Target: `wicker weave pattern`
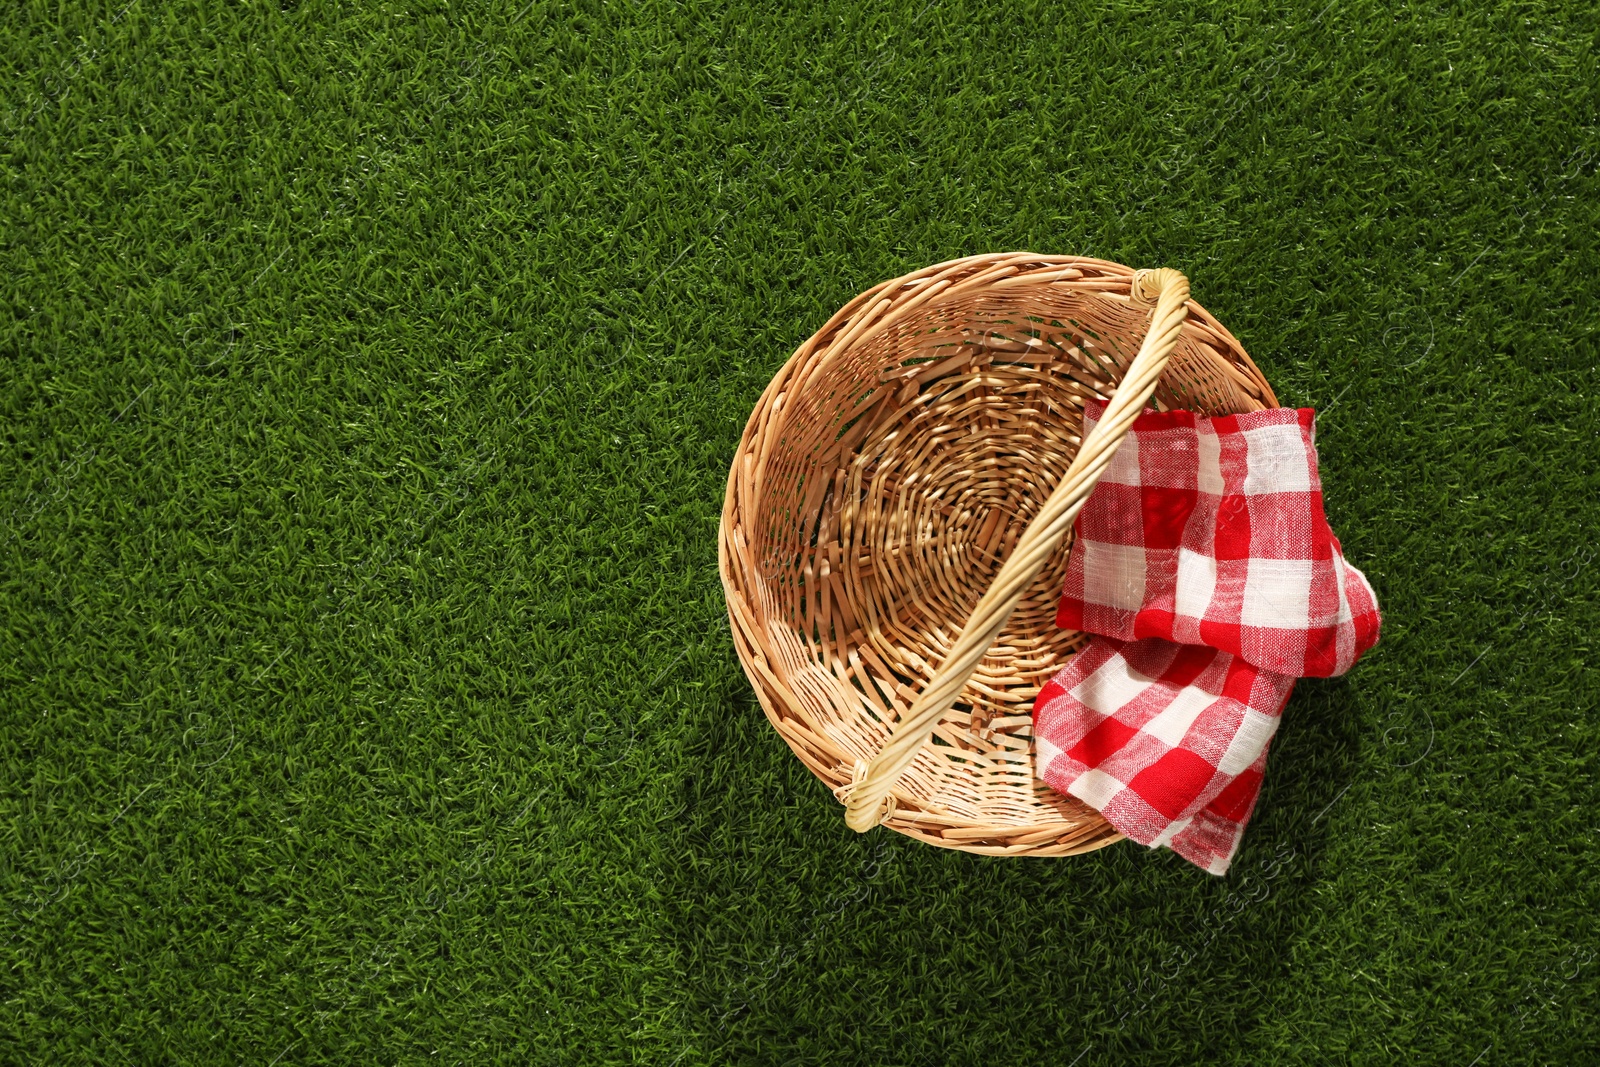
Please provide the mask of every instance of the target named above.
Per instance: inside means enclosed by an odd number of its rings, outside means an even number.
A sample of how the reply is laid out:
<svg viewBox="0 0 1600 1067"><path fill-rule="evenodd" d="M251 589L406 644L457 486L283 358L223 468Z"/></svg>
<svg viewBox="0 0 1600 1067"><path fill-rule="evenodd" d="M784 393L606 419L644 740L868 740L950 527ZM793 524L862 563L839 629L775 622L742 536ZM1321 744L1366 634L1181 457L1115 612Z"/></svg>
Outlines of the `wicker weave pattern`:
<svg viewBox="0 0 1600 1067"><path fill-rule="evenodd" d="M843 800L873 774L871 810L850 812L858 829L879 822L931 844L989 854L1063 855L1087 852L1121 838L1097 813L1035 781L1030 714L1033 697L1085 639L1053 624L1071 535L1035 552L1048 559L1014 605L958 695L914 738L895 730L940 671L990 585L1078 454L1083 400L1114 395L1149 328L1152 312L1128 267L1099 260L1018 253L968 257L883 283L856 298L797 350L760 398L734 459L719 536L719 559L737 652L769 719L803 762ZM1277 405L1270 388L1239 343L1187 295L1180 275L1161 271L1183 285L1172 324L1183 323L1155 394L1156 404L1220 414ZM901 770L875 760L894 732L908 761Z"/></svg>

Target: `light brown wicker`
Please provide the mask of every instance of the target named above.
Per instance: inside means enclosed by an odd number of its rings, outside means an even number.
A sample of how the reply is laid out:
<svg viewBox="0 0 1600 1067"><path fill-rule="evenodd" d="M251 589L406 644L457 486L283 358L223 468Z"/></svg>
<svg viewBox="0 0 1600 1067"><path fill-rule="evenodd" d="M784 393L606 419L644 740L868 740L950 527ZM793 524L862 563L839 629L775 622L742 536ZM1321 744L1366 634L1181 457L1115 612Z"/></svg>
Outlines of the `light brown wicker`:
<svg viewBox="0 0 1600 1067"><path fill-rule="evenodd" d="M862 831L880 823L930 844L993 855L1067 855L1088 852L1122 838L1097 812L1035 779L1030 706L1040 687L1086 639L1053 625L1075 515L1145 403L1223 415L1277 406L1275 395L1238 340L1189 297L1188 280L1172 270L1140 271L1097 259L1013 253L963 257L883 283L856 297L793 354L757 402L733 462L719 534L719 561L737 653L767 716L795 753L846 804L846 823ZM1080 447L1082 404L1088 396L1112 399L1106 415Z"/></svg>

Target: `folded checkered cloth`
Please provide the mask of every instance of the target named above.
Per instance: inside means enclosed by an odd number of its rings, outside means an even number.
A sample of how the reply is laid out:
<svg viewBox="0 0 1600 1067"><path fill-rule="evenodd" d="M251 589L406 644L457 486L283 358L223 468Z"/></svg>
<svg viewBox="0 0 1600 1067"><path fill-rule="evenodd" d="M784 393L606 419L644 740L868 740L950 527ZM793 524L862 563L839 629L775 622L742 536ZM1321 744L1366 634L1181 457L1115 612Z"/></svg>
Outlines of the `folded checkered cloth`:
<svg viewBox="0 0 1600 1067"><path fill-rule="evenodd" d="M1344 674L1377 640L1381 622L1374 593L1362 573L1347 563L1323 513L1311 409L1276 409L1209 419L1185 411L1141 414L1080 514L1057 623L1095 636L1041 692L1034 707L1037 762L1042 780L1098 809L1119 831L1149 847L1165 845L1214 874L1226 873L1256 803L1268 747L1296 677ZM1104 412L1103 402L1085 407L1085 436Z"/></svg>

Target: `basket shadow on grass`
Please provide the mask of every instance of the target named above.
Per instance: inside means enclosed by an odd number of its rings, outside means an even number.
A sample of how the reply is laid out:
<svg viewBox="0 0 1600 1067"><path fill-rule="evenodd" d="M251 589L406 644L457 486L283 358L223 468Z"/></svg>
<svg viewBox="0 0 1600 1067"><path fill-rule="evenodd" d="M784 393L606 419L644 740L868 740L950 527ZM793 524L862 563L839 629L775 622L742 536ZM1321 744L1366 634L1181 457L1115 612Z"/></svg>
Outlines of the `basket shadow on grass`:
<svg viewBox="0 0 1600 1067"><path fill-rule="evenodd" d="M880 829L861 836L845 828L838 803L785 748L740 677L713 718L695 724L695 772L684 779L679 835L682 851L666 895L682 974L686 1024L711 1062L931 1064L1077 1061L1081 1066L1136 1052L1140 1062L1182 1062L1247 1041L1263 997L1291 968L1288 948L1304 933L1335 807L1356 774L1361 693L1344 679L1300 682L1273 745L1266 784L1243 846L1227 878L1209 877L1170 852L1121 842L1084 857L1003 859L946 851Z"/></svg>

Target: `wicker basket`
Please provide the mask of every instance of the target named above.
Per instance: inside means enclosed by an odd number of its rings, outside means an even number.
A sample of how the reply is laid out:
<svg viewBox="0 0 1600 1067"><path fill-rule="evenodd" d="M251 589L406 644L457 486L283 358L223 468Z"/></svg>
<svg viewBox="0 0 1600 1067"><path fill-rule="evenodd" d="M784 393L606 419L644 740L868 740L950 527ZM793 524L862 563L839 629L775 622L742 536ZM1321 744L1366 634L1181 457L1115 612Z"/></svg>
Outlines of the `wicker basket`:
<svg viewBox="0 0 1600 1067"><path fill-rule="evenodd" d="M1238 341L1189 296L1187 279L1172 270L1140 271L1102 260L1016 253L967 257L883 283L856 297L796 351L760 397L733 462L719 534L719 562L737 652L768 718L796 754L845 803L847 824L862 831L880 823L930 844L993 855L1067 855L1088 852L1122 838L1096 811L1035 779L1030 707L1040 688L1086 640L1053 624L1074 518L1137 414L1153 396L1156 405L1225 415L1278 406L1270 387ZM1089 440L1079 444L1083 402L1093 396L1112 400Z"/></svg>

